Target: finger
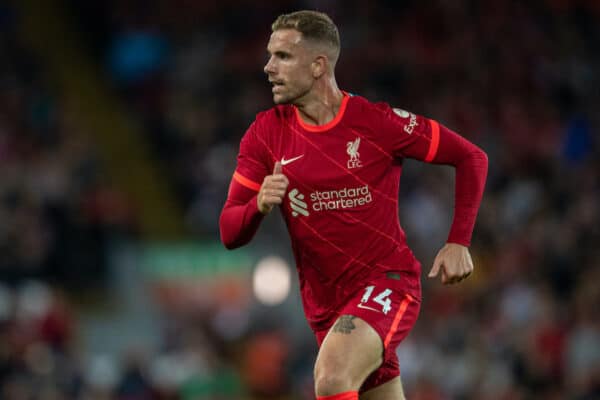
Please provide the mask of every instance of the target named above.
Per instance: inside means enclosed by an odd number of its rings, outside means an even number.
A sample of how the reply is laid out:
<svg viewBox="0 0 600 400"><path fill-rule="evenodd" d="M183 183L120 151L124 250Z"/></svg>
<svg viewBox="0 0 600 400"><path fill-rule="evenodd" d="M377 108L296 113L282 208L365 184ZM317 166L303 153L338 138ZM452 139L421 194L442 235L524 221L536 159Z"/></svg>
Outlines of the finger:
<svg viewBox="0 0 600 400"><path fill-rule="evenodd" d="M279 175L270 175L269 178L269 183L278 184L284 185L286 188L289 183L289 182L286 176L282 174L277 174Z"/></svg>
<svg viewBox="0 0 600 400"><path fill-rule="evenodd" d="M280 161L276 161L274 167L273 171L273 175L280 174L282 173L282 168L281 163Z"/></svg>
<svg viewBox="0 0 600 400"><path fill-rule="evenodd" d="M268 189L283 190L285 191L287 188L287 183L279 180L273 180L275 181L270 181L267 186Z"/></svg>
<svg viewBox="0 0 600 400"><path fill-rule="evenodd" d="M441 280L443 284L449 284L450 280L450 278L447 273L445 269L446 268L441 268Z"/></svg>
<svg viewBox="0 0 600 400"><path fill-rule="evenodd" d="M464 274L454 274L448 278L448 282L451 284L453 284L458 283L464 279Z"/></svg>
<svg viewBox="0 0 600 400"><path fill-rule="evenodd" d="M281 189L273 188L269 188L265 190L265 195L273 197L283 198L285 194L285 190Z"/></svg>
<svg viewBox="0 0 600 400"><path fill-rule="evenodd" d="M432 278L437 276L439 272L441 264L441 263L437 257L434 261L434 262L433 266L428 275L429 278Z"/></svg>
<svg viewBox="0 0 600 400"><path fill-rule="evenodd" d="M469 277L470 273L471 272L466 272L456 278L456 282L454 283L458 283L463 281Z"/></svg>
<svg viewBox="0 0 600 400"><path fill-rule="evenodd" d="M471 269L467 267L468 268L463 269L463 271L461 275L461 276L465 278L469 276L472 272L472 269Z"/></svg>
<svg viewBox="0 0 600 400"><path fill-rule="evenodd" d="M267 176L264 181L261 187L261 190L286 190L288 186L288 184L285 179L281 179L276 176ZM279 175L282 176L284 175Z"/></svg>
<svg viewBox="0 0 600 400"><path fill-rule="evenodd" d="M264 195L257 199L258 204L258 208L260 212L266 215L267 214L272 210L273 206L273 205L268 203L266 200Z"/></svg>
<svg viewBox="0 0 600 400"><path fill-rule="evenodd" d="M281 204L282 202L282 198L277 196L266 196L265 201L268 205Z"/></svg>
<svg viewBox="0 0 600 400"><path fill-rule="evenodd" d="M274 196L282 198L285 197L286 189L284 188L267 186L262 189L262 193L260 193L264 196Z"/></svg>

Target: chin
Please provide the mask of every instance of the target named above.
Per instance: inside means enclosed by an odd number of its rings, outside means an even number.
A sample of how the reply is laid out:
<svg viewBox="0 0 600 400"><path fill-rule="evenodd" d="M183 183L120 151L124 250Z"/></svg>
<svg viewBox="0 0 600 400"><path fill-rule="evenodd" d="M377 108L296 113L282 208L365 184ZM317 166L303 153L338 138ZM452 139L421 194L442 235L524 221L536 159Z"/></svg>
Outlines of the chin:
<svg viewBox="0 0 600 400"><path fill-rule="evenodd" d="M278 95L274 95L273 98L273 102L277 105L290 103L290 99L284 96Z"/></svg>

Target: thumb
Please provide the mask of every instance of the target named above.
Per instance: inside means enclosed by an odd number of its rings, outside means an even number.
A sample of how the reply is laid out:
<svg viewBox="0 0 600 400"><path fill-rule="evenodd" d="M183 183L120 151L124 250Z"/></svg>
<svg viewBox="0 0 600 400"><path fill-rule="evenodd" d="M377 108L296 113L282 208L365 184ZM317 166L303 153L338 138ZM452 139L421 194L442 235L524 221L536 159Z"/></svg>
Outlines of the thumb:
<svg viewBox="0 0 600 400"><path fill-rule="evenodd" d="M435 258L433 266L428 275L429 278L432 278L437 276L439 272L441 266L441 262L437 257Z"/></svg>
<svg viewBox="0 0 600 400"><path fill-rule="evenodd" d="M280 161L276 161L273 171L273 175L277 174L281 174L282 172L282 168L281 163Z"/></svg>

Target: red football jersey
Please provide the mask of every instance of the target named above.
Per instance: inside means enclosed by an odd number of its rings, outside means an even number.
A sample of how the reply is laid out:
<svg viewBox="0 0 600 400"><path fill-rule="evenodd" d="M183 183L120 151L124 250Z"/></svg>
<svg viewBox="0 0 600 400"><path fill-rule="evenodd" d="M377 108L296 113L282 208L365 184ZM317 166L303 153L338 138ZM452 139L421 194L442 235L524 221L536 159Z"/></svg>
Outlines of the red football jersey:
<svg viewBox="0 0 600 400"><path fill-rule="evenodd" d="M440 125L436 122L383 103L372 103L361 97L345 94L337 116L324 126L306 125L293 105L279 105L258 115L241 141L234 181L257 193L265 176L272 174L275 162L280 161L289 184L281 210L289 231L300 281L305 314L314 330L330 323L348 296L363 288L367 279L392 271L397 272L408 294L420 300L420 265L406 244L405 235L399 223L398 208L398 193L403 158L412 158L428 162L434 161L440 142ZM462 242L469 242L473 226L473 221L462 235ZM481 198L482 187L474 197L475 214ZM457 140L467 141L454 134Z"/></svg>

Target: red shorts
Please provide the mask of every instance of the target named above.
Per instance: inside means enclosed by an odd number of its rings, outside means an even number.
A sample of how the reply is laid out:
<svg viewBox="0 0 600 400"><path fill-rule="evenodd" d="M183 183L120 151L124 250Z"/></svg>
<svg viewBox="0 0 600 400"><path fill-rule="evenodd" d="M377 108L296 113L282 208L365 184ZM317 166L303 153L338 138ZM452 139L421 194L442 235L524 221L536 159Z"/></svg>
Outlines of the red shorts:
<svg viewBox="0 0 600 400"><path fill-rule="evenodd" d="M338 315L352 315L360 318L369 324L379 335L384 345L383 363L378 369L371 373L360 388L361 393L378 386L400 375L399 364L396 352L396 348L406 337L416 322L420 308L420 302L400 288L402 282L388 278L382 278L371 281L353 295ZM326 329L315 332L319 347L323 341L331 326ZM333 325L337 317L332 321Z"/></svg>

